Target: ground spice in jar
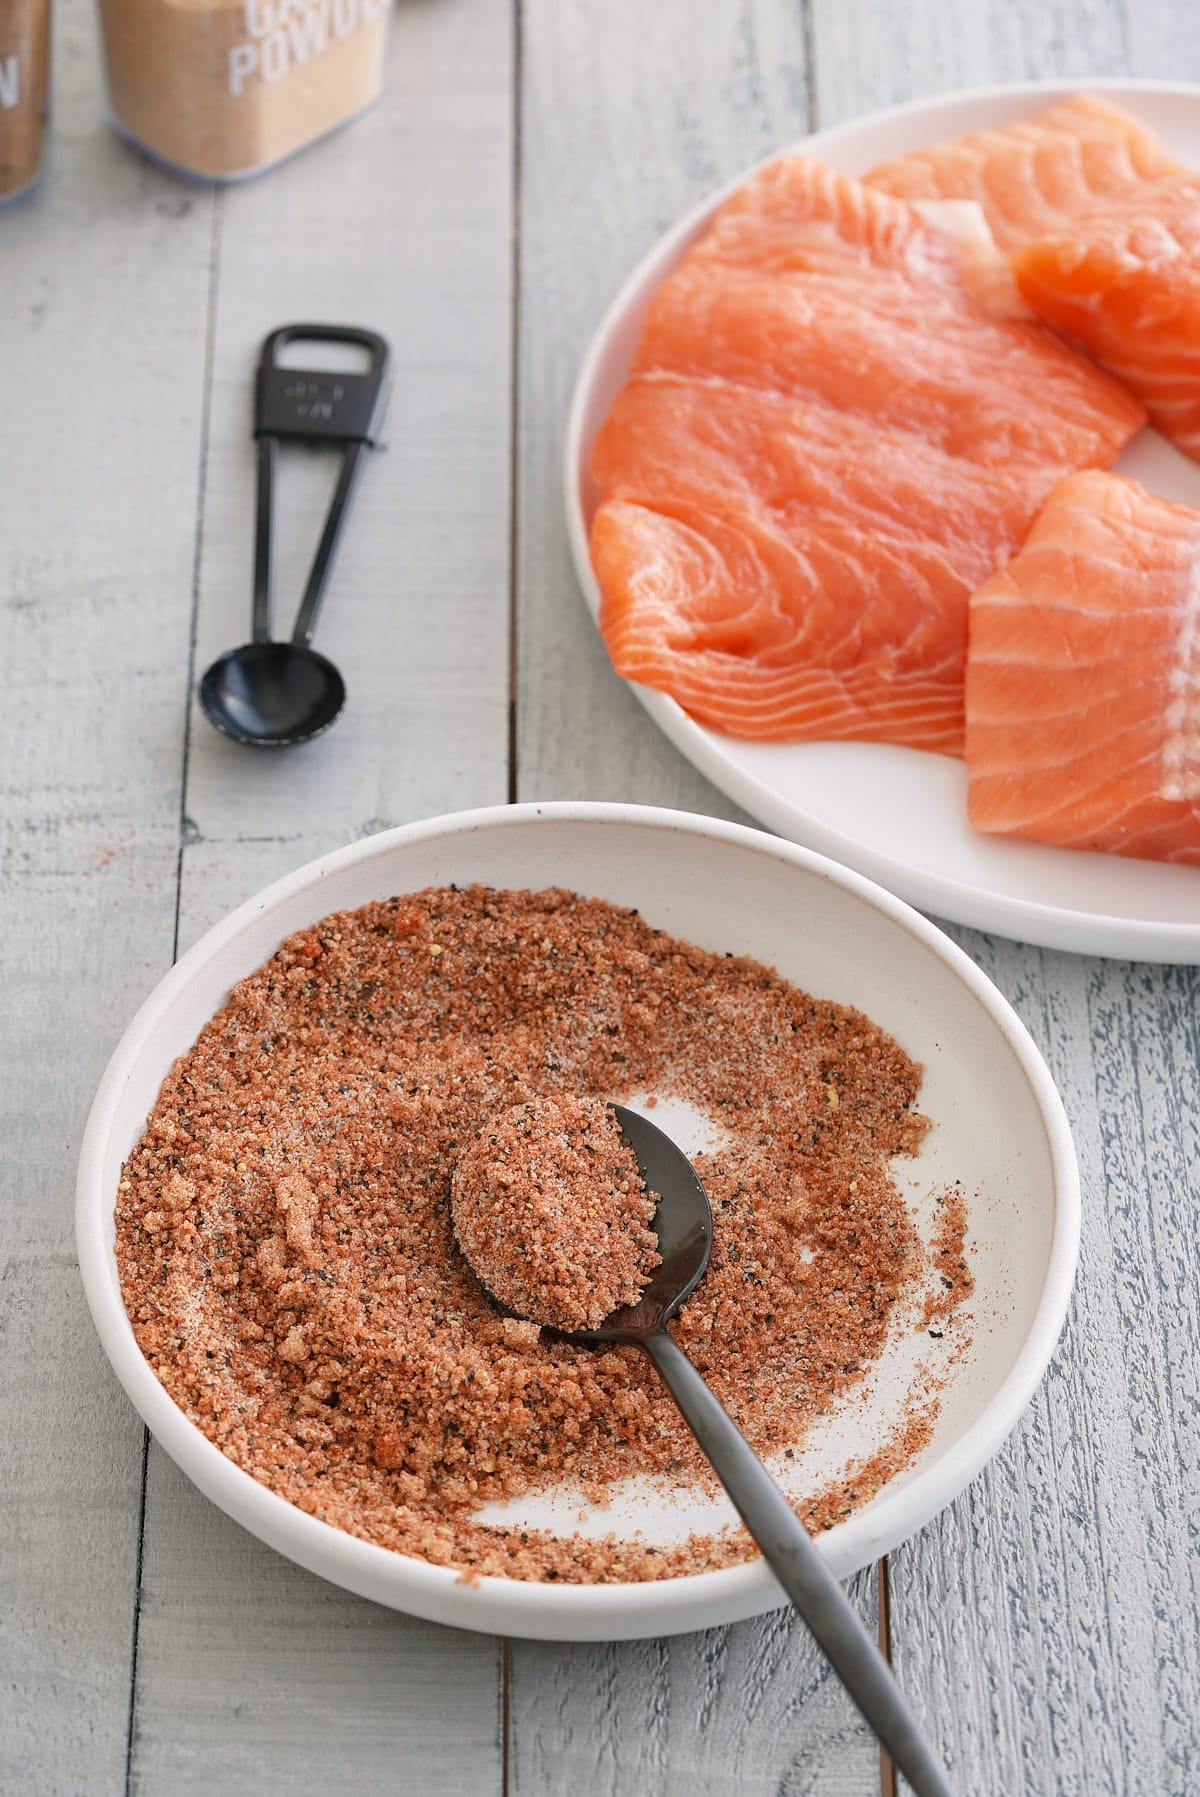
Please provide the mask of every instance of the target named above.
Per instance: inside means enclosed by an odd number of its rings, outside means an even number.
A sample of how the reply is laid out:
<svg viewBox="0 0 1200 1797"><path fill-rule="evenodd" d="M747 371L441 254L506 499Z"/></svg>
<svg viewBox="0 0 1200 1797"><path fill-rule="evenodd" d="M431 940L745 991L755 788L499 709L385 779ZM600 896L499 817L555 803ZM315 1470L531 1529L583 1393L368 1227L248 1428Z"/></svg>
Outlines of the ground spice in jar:
<svg viewBox="0 0 1200 1797"><path fill-rule="evenodd" d="M918 1237L887 1163L918 1148L927 1122L915 1109L921 1070L862 1013L804 994L752 959L709 953L650 928L636 913L560 890L530 892L437 888L334 915L288 939L266 965L242 982L167 1076L143 1137L128 1157L118 1192L116 1250L125 1302L141 1349L178 1406L236 1463L303 1510L375 1543L474 1575L586 1581L654 1578L733 1563L757 1551L734 1529L668 1547L479 1522L481 1504L564 1483L597 1499L634 1473L704 1486L707 1465L653 1370L636 1349L572 1345L495 1310L466 1265L453 1235L450 1185L460 1157L504 1114L533 1101L654 1095L686 1099L718 1129L720 1145L694 1160L714 1208L711 1267L670 1328L759 1451L800 1443L812 1424L865 1378L900 1299L918 1296L924 1272ZM810 1528L826 1527L870 1495L928 1439L931 1411L898 1416L892 1438L850 1476L801 1507Z"/></svg>
<svg viewBox="0 0 1200 1797"><path fill-rule="evenodd" d="M595 1328L619 1308L636 1303L660 1258L652 1222L658 1197L647 1190L637 1162L608 1104L601 1099L565 1097L522 1103L488 1121L457 1161L451 1184L451 1212L456 1237L471 1267L491 1295L526 1320L567 1331Z"/></svg>
<svg viewBox="0 0 1200 1797"><path fill-rule="evenodd" d="M32 184L40 174L48 90L50 0L8 0L0 13L0 199L14 197Z"/></svg>
<svg viewBox="0 0 1200 1797"><path fill-rule="evenodd" d="M261 171L322 136L372 104L380 92L387 17L386 0L99 0L110 108L119 129L154 156L185 173L227 180Z"/></svg>

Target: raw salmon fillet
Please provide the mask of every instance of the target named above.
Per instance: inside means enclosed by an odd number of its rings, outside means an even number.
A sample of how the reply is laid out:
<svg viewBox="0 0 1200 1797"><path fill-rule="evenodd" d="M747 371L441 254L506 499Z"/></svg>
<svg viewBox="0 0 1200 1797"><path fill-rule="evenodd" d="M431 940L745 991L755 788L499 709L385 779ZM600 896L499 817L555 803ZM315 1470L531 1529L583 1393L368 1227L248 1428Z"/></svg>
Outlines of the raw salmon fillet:
<svg viewBox="0 0 1200 1797"><path fill-rule="evenodd" d="M1144 403L1153 423L1186 453L1200 460L1200 177L1162 180L1115 204L1089 212L1059 232L1036 239L1014 252L1013 266L1021 294L1044 320L1082 345Z"/></svg>
<svg viewBox="0 0 1200 1797"><path fill-rule="evenodd" d="M992 318L973 298L954 245L908 206L796 155L768 166L734 194L650 305L630 379L595 442L591 468L600 498L590 538L602 598L601 628L618 673L671 694L696 719L739 736L764 739L864 738L961 753L967 597L1020 544L1045 497L1067 472L1111 463L1145 416L1128 394L1038 324Z"/></svg>
<svg viewBox="0 0 1200 1797"><path fill-rule="evenodd" d="M1013 251L1033 238L1067 230L1076 218L1100 204L1134 195L1147 184L1188 172L1140 121L1096 96L1082 93L1031 117L933 145L873 169L865 178L869 185L910 201L946 200L975 201L981 206L998 246Z"/></svg>
<svg viewBox="0 0 1200 1797"><path fill-rule="evenodd" d="M1050 497L1019 556L985 583L970 601L966 747L970 821L976 828L1070 847L1200 865L1200 512L1151 496L1133 481L1089 471L1066 479Z"/></svg>

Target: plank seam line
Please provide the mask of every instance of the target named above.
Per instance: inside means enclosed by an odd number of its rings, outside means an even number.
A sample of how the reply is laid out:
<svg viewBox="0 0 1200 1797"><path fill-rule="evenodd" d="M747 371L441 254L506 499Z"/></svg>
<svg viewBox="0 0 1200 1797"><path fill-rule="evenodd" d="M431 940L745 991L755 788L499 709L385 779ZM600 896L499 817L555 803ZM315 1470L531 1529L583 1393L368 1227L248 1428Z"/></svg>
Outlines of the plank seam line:
<svg viewBox="0 0 1200 1797"><path fill-rule="evenodd" d="M501 1797L510 1797L511 1662L511 1641L506 1637L501 1639Z"/></svg>
<svg viewBox="0 0 1200 1797"><path fill-rule="evenodd" d="M520 368L521 308L521 187L523 168L522 122L524 77L523 0L513 0L512 72L513 102L512 124L510 301L511 305L510 354L509 630L508 635L509 676L507 762L507 802L516 803L519 793L517 704L518 700L518 584L520 568L519 541Z"/></svg>
<svg viewBox="0 0 1200 1797"><path fill-rule="evenodd" d="M888 1558L882 1555L876 1565L877 1585L877 1614L879 1647L888 1664L892 1662L890 1579ZM898 1797L898 1786L896 1770L889 1754L881 1743L879 1753L880 1789L881 1797Z"/></svg>
<svg viewBox="0 0 1200 1797"><path fill-rule="evenodd" d="M143 1423L138 1526L135 1568L135 1586L131 1638L130 1665L130 1685L127 1717L124 1791L128 1797L132 1789L134 1738L136 1717L136 1701L144 1553L146 1507L150 1437L149 1430Z"/></svg>
<svg viewBox="0 0 1200 1797"><path fill-rule="evenodd" d="M188 841L187 794L191 739L191 702L198 628L199 591L215 345L216 297L223 209L221 192L214 192L209 250L204 361L197 495L196 528L193 556L178 828L175 901L172 942L172 963L178 958L184 849ZM132 1797L137 1717L138 1670L146 1527L150 1431L143 1425L142 1458L130 1668L130 1687L126 1737L125 1794Z"/></svg>
<svg viewBox="0 0 1200 1797"><path fill-rule="evenodd" d="M804 70L806 113L805 129L807 135L819 130L820 112L817 88L816 32L813 0L801 0L800 11L801 32Z"/></svg>
<svg viewBox="0 0 1200 1797"><path fill-rule="evenodd" d="M223 194L218 189L214 195L209 267L199 462L197 482L196 523L193 557L186 688L185 694L183 752L180 790L175 912L172 959L178 959L184 851L188 843L189 822L187 808L192 732L192 695L195 673L207 479L207 471L211 418L217 307L217 290L223 217Z"/></svg>
<svg viewBox="0 0 1200 1797"><path fill-rule="evenodd" d="M511 306L510 350L509 581L509 687L507 761L507 802L515 803L519 795L517 706L518 670L519 487L518 482L520 442L521 212L523 77L523 0L513 0L512 71L513 109L512 114L510 302ZM511 1643L507 1637L501 1640L500 1679L501 1797L510 1797L511 1665Z"/></svg>

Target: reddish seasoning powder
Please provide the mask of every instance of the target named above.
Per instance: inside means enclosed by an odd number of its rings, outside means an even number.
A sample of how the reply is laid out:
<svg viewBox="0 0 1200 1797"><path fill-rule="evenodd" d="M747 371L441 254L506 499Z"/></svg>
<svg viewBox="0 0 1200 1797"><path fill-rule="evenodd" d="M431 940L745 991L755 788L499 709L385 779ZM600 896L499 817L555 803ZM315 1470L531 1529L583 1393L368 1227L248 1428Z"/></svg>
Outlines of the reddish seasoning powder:
<svg viewBox="0 0 1200 1797"><path fill-rule="evenodd" d="M518 1104L488 1123L458 1160L451 1183L451 1210L456 1237L474 1272L494 1298L526 1320L568 1331L595 1328L619 1308L636 1303L660 1258L652 1222L658 1197L647 1191L639 1166L608 1104L600 1099L561 1098Z"/></svg>
<svg viewBox="0 0 1200 1797"><path fill-rule="evenodd" d="M968 1263L966 1251L967 1207L965 1196L960 1184L936 1193L936 1215L929 1253L936 1286L926 1297L922 1314L922 1324L936 1335L942 1332L932 1328L934 1324L942 1325L974 1291L974 1278Z"/></svg>
<svg viewBox="0 0 1200 1797"><path fill-rule="evenodd" d="M533 1324L499 1316L466 1266L453 1236L450 1196L454 1165L496 1115L535 1100L656 1094L686 1099L722 1130L724 1146L695 1160L715 1212L711 1266L671 1329L760 1452L801 1441L812 1422L862 1379L882 1347L894 1304L921 1283L920 1244L887 1162L917 1149L927 1121L914 1110L921 1070L862 1013L804 994L752 959L715 955L650 928L636 913L560 890L525 892L437 888L334 915L288 939L232 996L173 1067L119 1184L116 1250L125 1302L141 1349L178 1406L237 1464L303 1510L370 1541L475 1575L583 1581L656 1578L730 1564L756 1553L742 1531L727 1530L668 1548L478 1523L480 1504L568 1480L598 1500L629 1474L661 1474L675 1485L705 1482L707 1466L652 1369L633 1347L592 1349L541 1336ZM884 1449L800 1510L811 1528L827 1527L868 1497L924 1443L929 1419L905 1413Z"/></svg>

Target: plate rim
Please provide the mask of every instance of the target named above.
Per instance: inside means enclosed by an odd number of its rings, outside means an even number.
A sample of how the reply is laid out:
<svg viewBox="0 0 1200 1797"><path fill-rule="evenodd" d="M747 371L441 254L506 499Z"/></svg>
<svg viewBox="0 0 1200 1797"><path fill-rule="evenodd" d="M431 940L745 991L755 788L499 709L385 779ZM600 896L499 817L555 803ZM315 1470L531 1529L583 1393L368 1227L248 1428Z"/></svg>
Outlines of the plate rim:
<svg viewBox="0 0 1200 1797"><path fill-rule="evenodd" d="M999 1388L972 1423L928 1465L922 1501L903 1503L887 1529L861 1510L815 1539L835 1575L848 1576L922 1529L957 1496L1008 1440L1049 1367L1065 1323L1078 1261L1081 1221L1079 1170L1065 1107L1038 1045L1000 989L951 938L902 899L859 874L798 843L740 824L673 809L612 802L567 800L495 806L420 820L351 843L302 865L252 896L213 925L159 981L127 1026L101 1077L86 1124L78 1162L75 1217L81 1279L101 1344L125 1392L161 1446L203 1493L242 1526L293 1561L353 1592L411 1614L453 1626L536 1639L609 1641L687 1632L757 1616L787 1602L762 1560L678 1578L599 1586L540 1584L488 1575L469 1585L458 1572L359 1539L298 1509L227 1458L174 1403L138 1348L121 1294L110 1240L114 1194L103 1187L104 1160L120 1101L145 1044L197 976L268 912L353 864L387 856L397 847L441 836L525 825L536 818L681 831L755 851L829 881L880 911L936 955L967 989L1004 1039L1031 1092L1045 1135L1054 1195L1054 1216L1043 1278L1025 1339ZM403 1590L392 1590L399 1564Z"/></svg>
<svg viewBox="0 0 1200 1797"><path fill-rule="evenodd" d="M1200 963L1200 914L1194 924L1103 912L1090 912L972 884L900 859L812 817L725 757L722 734L697 723L669 695L615 675L628 687L662 733L716 787L770 829L862 873L912 904L953 922L1043 947L1077 953L1187 965ZM657 236L621 282L594 329L578 368L567 415L561 467L568 543L577 583L598 635L600 594L591 564L578 477L587 464L583 425L593 385L609 340L649 275L706 222L719 205L754 174L787 154L812 152L875 126L922 115L940 107L996 100L1049 99L1088 91L1200 101L1200 83L1109 76L1092 78L1052 78L955 89L862 113L779 146L709 192ZM1040 844L1058 854L1109 865L1116 857ZM1145 867L1168 866L1147 860Z"/></svg>

